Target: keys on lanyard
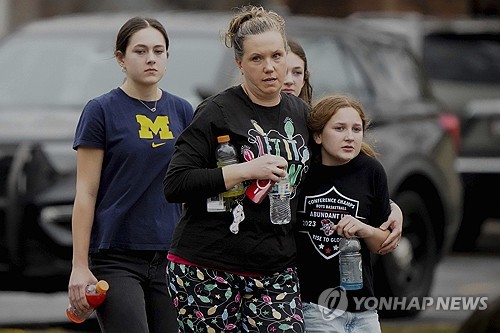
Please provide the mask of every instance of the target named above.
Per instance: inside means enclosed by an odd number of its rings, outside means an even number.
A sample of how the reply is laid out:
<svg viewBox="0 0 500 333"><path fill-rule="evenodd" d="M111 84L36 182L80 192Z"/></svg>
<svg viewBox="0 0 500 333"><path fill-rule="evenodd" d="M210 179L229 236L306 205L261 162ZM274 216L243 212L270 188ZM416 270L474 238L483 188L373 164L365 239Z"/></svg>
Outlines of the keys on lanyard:
<svg viewBox="0 0 500 333"><path fill-rule="evenodd" d="M233 234L237 234L239 231L239 223L241 223L245 218L244 210L241 201L237 201L235 206L232 208L233 220L233 221L229 228L230 230Z"/></svg>

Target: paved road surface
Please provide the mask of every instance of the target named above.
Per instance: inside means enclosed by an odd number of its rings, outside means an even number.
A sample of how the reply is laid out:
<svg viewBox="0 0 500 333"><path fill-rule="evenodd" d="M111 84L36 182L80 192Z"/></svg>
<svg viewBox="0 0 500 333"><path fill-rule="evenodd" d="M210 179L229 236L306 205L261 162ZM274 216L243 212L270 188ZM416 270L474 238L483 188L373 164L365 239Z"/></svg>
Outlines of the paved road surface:
<svg viewBox="0 0 500 333"><path fill-rule="evenodd" d="M500 223L488 224L487 235L483 240L482 248L476 253L463 255L453 254L446 257L439 264L431 294L435 298L448 296L453 297L468 296L475 297L486 296L490 302L500 296ZM67 294L63 292L45 294L24 292L0 292L0 333L9 332L1 328L14 327L18 328L35 327L67 327L68 320L65 315L65 309L67 305ZM460 310L448 311L435 309L435 306L430 306L416 318L406 319L382 320L382 326L399 326L420 323L446 323L458 326L473 312ZM96 332L95 319L88 324L87 332ZM35 332L43 332L39 330Z"/></svg>

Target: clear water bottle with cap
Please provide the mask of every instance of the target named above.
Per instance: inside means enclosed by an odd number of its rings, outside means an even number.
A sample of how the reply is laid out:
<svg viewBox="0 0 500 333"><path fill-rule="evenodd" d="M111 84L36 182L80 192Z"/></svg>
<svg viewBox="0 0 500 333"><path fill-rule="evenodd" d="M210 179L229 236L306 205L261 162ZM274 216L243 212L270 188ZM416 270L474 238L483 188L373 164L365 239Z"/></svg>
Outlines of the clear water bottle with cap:
<svg viewBox="0 0 500 333"><path fill-rule="evenodd" d="M105 300L107 292L109 288L109 284L104 280L100 280L97 284L93 285L87 285L85 293L87 301L90 307L86 312L80 312L70 305L67 306L66 312L67 316L72 322L77 323L81 323L88 319L98 306Z"/></svg>
<svg viewBox="0 0 500 333"><path fill-rule="evenodd" d="M222 211L229 211L232 202L244 194L245 190L243 183L238 183L232 188L225 192L221 193L218 195L207 199L207 211L211 212ZM238 158L237 150L230 142L230 135L224 135L222 136L218 136L217 139L219 144L216 150L217 167L221 168L228 165L239 163Z"/></svg>
<svg viewBox="0 0 500 333"><path fill-rule="evenodd" d="M291 195L289 178L288 174L282 178L280 182L274 184L268 194L270 202L270 219L273 224L286 224L291 221L291 217L290 196Z"/></svg>
<svg viewBox="0 0 500 333"><path fill-rule="evenodd" d="M359 240L356 238L342 238L339 243L340 251L339 259L340 281L340 286L347 290L357 290L363 288L362 262L362 258L360 252L361 246Z"/></svg>

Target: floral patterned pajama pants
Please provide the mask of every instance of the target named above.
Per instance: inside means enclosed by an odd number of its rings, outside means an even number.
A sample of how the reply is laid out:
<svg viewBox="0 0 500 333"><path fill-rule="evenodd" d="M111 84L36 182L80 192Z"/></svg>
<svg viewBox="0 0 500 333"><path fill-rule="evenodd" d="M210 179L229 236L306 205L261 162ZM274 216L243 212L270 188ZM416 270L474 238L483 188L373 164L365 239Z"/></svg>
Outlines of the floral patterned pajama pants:
<svg viewBox="0 0 500 333"><path fill-rule="evenodd" d="M303 314L296 268L289 268L282 272L267 276L251 277L194 266L169 262L167 269L167 285L177 311L178 324L181 332L204 332L209 333L232 332L288 332L293 333L304 332Z"/></svg>

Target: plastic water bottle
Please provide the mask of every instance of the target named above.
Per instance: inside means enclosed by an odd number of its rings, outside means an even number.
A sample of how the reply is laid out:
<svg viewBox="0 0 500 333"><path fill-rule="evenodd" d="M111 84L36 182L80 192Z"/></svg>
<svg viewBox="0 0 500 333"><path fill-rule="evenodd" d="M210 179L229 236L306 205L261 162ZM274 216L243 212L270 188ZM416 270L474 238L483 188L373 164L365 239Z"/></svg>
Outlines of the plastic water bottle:
<svg viewBox="0 0 500 333"><path fill-rule="evenodd" d="M81 323L88 319L98 306L105 300L107 292L109 288L109 284L104 280L100 280L97 284L93 285L87 285L86 290L86 298L89 305L90 309L84 312L79 312L73 307L69 304L66 310L67 317L74 323Z"/></svg>
<svg viewBox="0 0 500 333"><path fill-rule="evenodd" d="M356 238L342 238L339 243L340 249L339 261L340 279L340 286L347 290L355 290L363 288L362 262L362 258L360 252L361 246L359 240Z"/></svg>
<svg viewBox="0 0 500 333"><path fill-rule="evenodd" d="M274 184L268 195L270 200L270 219L273 224L286 224L291 221L291 217L290 196L291 195L289 178L288 175L286 177L282 178L280 182Z"/></svg>
<svg viewBox="0 0 500 333"><path fill-rule="evenodd" d="M207 199L207 211L211 212L218 211L229 211L232 202L236 199L244 194L245 190L243 183L239 183L229 190L218 195ZM230 142L230 135L224 135L217 138L219 144L216 150L217 167L221 168L228 165L239 163L238 158L237 150Z"/></svg>

